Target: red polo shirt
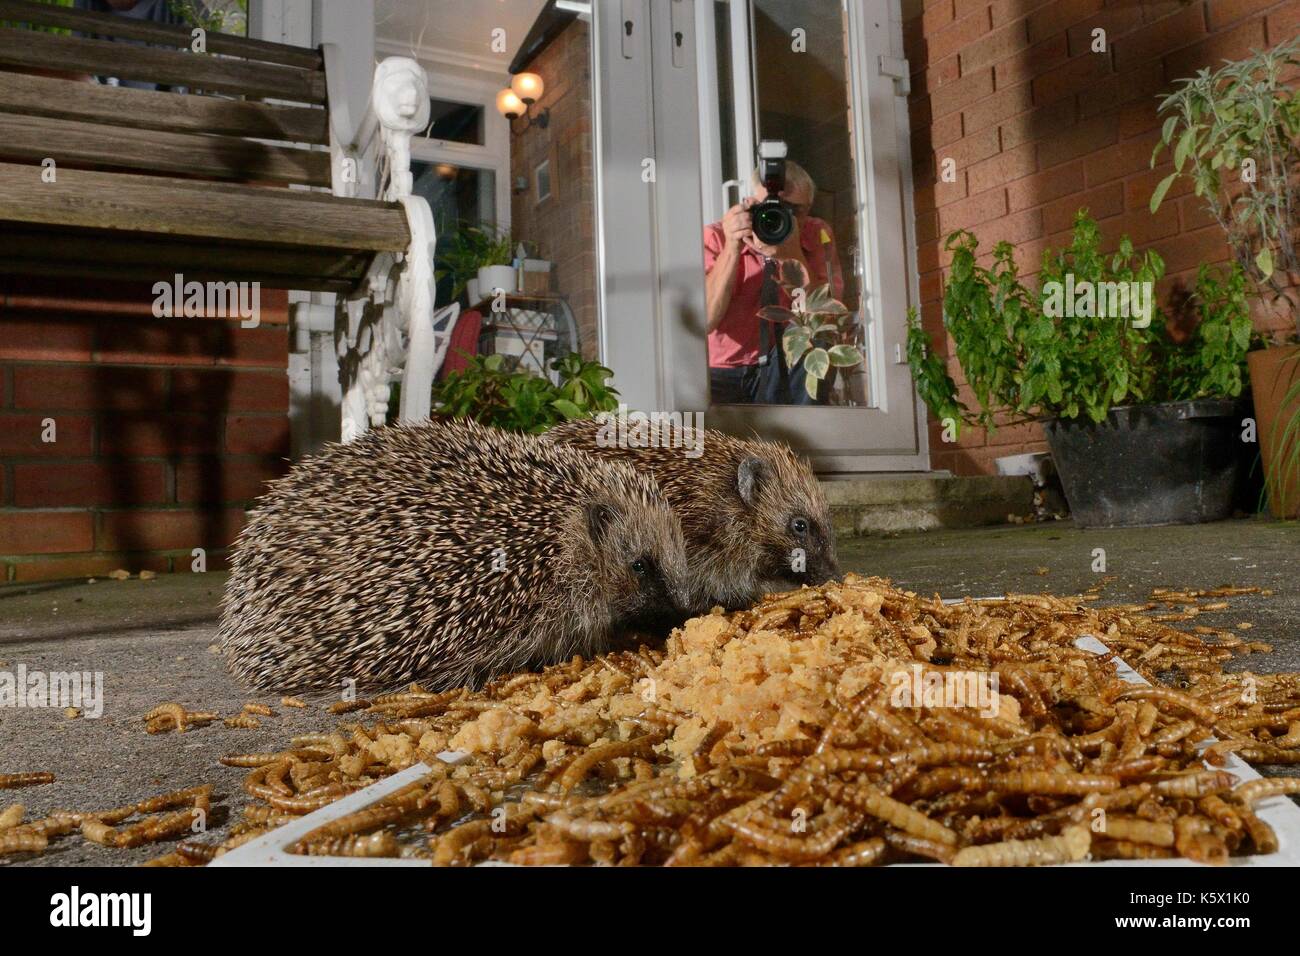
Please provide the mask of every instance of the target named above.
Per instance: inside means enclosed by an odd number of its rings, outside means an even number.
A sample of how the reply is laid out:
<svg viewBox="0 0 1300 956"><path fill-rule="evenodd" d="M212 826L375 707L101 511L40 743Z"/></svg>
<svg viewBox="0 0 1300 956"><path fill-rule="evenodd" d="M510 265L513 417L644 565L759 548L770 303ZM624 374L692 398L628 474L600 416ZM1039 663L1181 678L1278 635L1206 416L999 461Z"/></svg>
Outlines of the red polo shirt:
<svg viewBox="0 0 1300 956"><path fill-rule="evenodd" d="M760 307L760 294L765 261L761 254L748 245L742 245L738 267L740 271L730 304L718 328L708 335L709 367L736 367L756 364L759 356L760 336L757 314ZM800 233L800 241L814 287L826 283L828 258L834 255L834 241L830 228L823 220L810 216L805 220ZM706 226L704 233L704 265L706 274L711 271L725 244L725 236L720 221ZM832 262L834 274L833 293L837 298L843 295L843 277L837 260ZM791 299L780 289L780 303L788 307Z"/></svg>

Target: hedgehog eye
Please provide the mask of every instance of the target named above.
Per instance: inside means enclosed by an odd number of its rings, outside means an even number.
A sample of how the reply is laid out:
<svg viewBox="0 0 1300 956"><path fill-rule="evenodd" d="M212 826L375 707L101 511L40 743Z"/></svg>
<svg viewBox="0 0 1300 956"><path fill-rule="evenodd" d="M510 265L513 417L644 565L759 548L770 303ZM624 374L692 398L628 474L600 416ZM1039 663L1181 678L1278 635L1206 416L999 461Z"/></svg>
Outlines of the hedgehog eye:
<svg viewBox="0 0 1300 956"><path fill-rule="evenodd" d="M809 529L809 523L807 519L802 517L796 516L790 520L790 529L795 534L801 536L805 535Z"/></svg>
<svg viewBox="0 0 1300 956"><path fill-rule="evenodd" d="M637 575L643 577L647 575L649 571L649 564L643 559L638 558L632 562L630 566L632 571Z"/></svg>

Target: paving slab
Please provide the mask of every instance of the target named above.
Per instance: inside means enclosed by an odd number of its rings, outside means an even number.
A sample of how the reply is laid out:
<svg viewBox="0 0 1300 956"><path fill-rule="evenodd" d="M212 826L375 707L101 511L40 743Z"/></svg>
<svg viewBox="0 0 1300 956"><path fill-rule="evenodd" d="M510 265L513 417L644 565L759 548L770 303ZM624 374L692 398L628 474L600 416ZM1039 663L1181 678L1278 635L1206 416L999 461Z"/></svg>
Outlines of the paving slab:
<svg viewBox="0 0 1300 956"><path fill-rule="evenodd" d="M0 772L48 770L58 777L54 785L0 792L0 806L22 801L35 816L56 808L103 809L205 781L215 784L216 800L210 836L225 832L228 808L243 806L240 784L246 772L217 764L222 753L281 749L291 735L331 728L339 720L322 712L329 699L316 698L308 711L279 707L279 695L254 694L231 678L213 647L223 574L167 574L150 581L86 581L0 586L0 671L95 672L103 675L104 711L98 719L66 717L61 709L0 708ZM1125 602L1145 598L1153 586L1206 587L1232 582L1274 589L1273 596L1233 598L1230 610L1206 618L1207 623L1253 622L1251 637L1274 644L1274 652L1234 661L1233 668L1300 671L1300 526L1252 519L1189 527L1088 531L1062 523L843 539L840 550L844 569L885 576L910 589L950 597L977 596L1014 591L1075 593L1093 584L1102 573L1093 569L1099 547L1105 551L1108 601ZM144 733L142 716L158 703L170 700L231 715L252 699L272 704L277 714L255 730L234 730L217 723L182 735ZM69 837L35 858L0 857L0 866L133 864L159 853L157 846L128 851L106 849Z"/></svg>

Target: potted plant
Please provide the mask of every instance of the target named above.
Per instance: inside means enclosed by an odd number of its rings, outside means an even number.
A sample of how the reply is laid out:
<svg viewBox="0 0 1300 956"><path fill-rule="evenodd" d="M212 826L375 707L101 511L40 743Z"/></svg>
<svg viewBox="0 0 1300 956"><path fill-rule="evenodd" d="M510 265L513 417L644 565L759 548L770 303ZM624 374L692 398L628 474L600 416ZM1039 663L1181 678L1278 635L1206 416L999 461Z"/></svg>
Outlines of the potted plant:
<svg viewBox="0 0 1300 956"><path fill-rule="evenodd" d="M527 370L514 370L507 367L506 357L501 355L474 356L466 367L433 385L434 415L456 418L470 418L483 424L507 430L538 434L566 420L588 417L602 411L615 411L618 407L618 392L609 383L613 371L597 363L586 361L576 352L552 359L551 368L556 374L557 383Z"/></svg>
<svg viewBox="0 0 1300 956"><path fill-rule="evenodd" d="M1292 82L1300 63L1300 36L1213 71L1204 68L1162 101L1159 111L1167 116L1151 162L1153 166L1164 149L1172 149L1173 171L1156 186L1149 204L1154 213L1177 180L1186 178L1223 230L1234 259L1268 307L1288 313L1295 338L1281 338L1247 356L1270 509L1278 518L1300 515L1300 345L1300 311L1285 289L1300 277L1297 243L1300 231L1300 98Z"/></svg>
<svg viewBox="0 0 1300 956"><path fill-rule="evenodd" d="M1153 252L1138 254L1125 236L1114 255L1101 254L1098 225L1081 209L1069 249L1045 252L1037 295L1020 282L1010 243L998 243L990 267L977 265L978 239L966 230L949 235L945 245L954 255L944 298L944 322L979 411L971 413L958 398L957 387L912 310L909 314L908 359L921 397L938 418L958 431L962 422L988 427L1033 420L1042 422L1074 519L1082 526L1130 526L1204 521L1231 516L1239 475L1240 397L1251 328L1240 270L1200 269L1193 298L1201 321L1186 341L1175 340L1154 300L1154 286L1164 273L1164 262Z"/></svg>
<svg viewBox="0 0 1300 956"><path fill-rule="evenodd" d="M795 369L801 360L805 370L804 385L810 397L823 399L828 395L838 369L859 366L865 359L858 345L858 328L851 313L845 305L832 297L829 282L808 291L809 276L804 265L795 258L780 261L779 282L791 300L792 309L776 305L764 306L758 313L759 319L783 327L782 346L788 368Z"/></svg>
<svg viewBox="0 0 1300 956"><path fill-rule="evenodd" d="M516 273L511 265L513 245L509 232L486 222L474 223L461 223L437 257L435 277L440 280L449 276L453 280L452 299L458 299L463 291L468 295L468 305L473 306L497 287L510 294L516 291Z"/></svg>

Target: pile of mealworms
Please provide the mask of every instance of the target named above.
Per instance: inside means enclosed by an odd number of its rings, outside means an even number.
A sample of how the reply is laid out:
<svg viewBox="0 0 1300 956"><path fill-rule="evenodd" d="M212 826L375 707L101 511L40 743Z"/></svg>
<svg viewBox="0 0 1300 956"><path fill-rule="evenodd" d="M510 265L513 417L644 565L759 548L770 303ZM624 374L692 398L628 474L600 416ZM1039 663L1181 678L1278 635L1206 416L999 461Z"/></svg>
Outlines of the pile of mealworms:
<svg viewBox="0 0 1300 956"><path fill-rule="evenodd" d="M771 596L752 610L695 618L658 650L644 647L500 678L477 692L408 690L331 707L352 720L329 732L295 737L283 751L228 755L222 763L249 769L243 788L252 799L223 843L186 839L156 865L197 865L421 761L431 772L364 810L335 819L298 840L290 852L329 856L415 857L443 866L479 863L646 865L868 865L936 861L961 866L1036 865L1085 860L1185 858L1215 864L1235 855L1276 853L1277 837L1255 809L1266 798L1300 792L1300 779L1240 780L1223 768L1229 753L1260 764L1300 764L1300 674L1225 673L1227 660L1270 648L1246 639L1247 626L1214 627L1196 620L1257 588L1159 589L1145 603L1098 607L1099 588L1069 597L1018 595L948 604L894 588L885 580L848 575L843 582ZM1113 651L1105 657L1074 646L1079 636L1094 635ZM1137 670L1151 685L1120 680L1115 656ZM949 692L979 685L993 693L976 701Z"/></svg>

